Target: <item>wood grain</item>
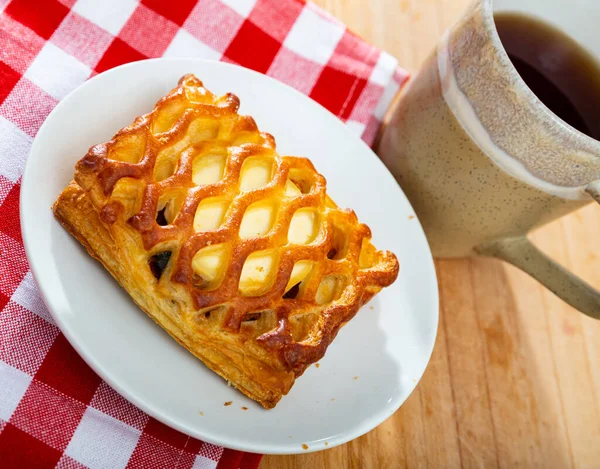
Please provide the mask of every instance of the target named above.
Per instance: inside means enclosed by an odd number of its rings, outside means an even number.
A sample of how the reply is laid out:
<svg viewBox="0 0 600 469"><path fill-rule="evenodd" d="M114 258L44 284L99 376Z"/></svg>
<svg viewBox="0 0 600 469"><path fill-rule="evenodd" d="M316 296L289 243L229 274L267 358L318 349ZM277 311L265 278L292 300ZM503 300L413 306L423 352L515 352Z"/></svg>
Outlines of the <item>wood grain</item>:
<svg viewBox="0 0 600 469"><path fill-rule="evenodd" d="M579 314L522 272L499 261L482 259L436 261L441 298L440 325L432 359L421 382L400 410L376 429L349 444L317 453L293 456L264 456L261 469L392 468L600 468L600 322ZM442 32L457 19L469 0L317 0L316 2L346 23L350 28L369 41L397 57L401 65L413 72L434 46ZM600 287L600 206L590 205L533 233L532 239L541 249L596 287Z"/></svg>

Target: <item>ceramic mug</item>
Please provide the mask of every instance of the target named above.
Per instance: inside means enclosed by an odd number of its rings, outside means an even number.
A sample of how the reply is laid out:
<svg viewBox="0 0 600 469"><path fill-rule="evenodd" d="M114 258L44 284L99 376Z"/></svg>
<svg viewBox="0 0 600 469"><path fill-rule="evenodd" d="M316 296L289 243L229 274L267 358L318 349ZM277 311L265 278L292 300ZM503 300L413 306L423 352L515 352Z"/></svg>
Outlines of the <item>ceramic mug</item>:
<svg viewBox="0 0 600 469"><path fill-rule="evenodd" d="M478 0L470 7L461 20L446 33L435 50L401 93L382 132L377 151L383 161L396 177L412 204L425 230L433 252L436 257L492 256L508 261L538 280L565 301L586 314L600 319L600 293L547 257L526 238L529 231L600 198L600 142L575 129L551 112L527 86L511 62L499 37L494 20L495 11L512 11L533 15L561 29L591 53L600 51L600 37L597 33L597 19L600 15L600 2L593 0L550 1L544 0Z"/></svg>

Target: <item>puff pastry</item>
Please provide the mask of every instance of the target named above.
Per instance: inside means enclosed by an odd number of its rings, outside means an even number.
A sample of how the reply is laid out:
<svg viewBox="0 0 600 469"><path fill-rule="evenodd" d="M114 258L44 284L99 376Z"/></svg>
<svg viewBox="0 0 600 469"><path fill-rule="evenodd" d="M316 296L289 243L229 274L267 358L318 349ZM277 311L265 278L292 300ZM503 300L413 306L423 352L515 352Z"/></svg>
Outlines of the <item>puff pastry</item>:
<svg viewBox="0 0 600 469"><path fill-rule="evenodd" d="M308 159L278 155L273 136L259 131L252 117L238 115L239 99L231 93L218 97L207 91L197 77L188 75L147 114L136 118L133 124L119 131L109 142L93 146L77 164L73 181L62 191L53 208L56 217L115 278L141 308L183 346L239 390L266 408L273 408L308 366L321 358L343 324L350 320L362 305L397 278L399 263L392 253L378 250L370 243L371 231L349 210L342 210L326 195L326 182Z"/></svg>

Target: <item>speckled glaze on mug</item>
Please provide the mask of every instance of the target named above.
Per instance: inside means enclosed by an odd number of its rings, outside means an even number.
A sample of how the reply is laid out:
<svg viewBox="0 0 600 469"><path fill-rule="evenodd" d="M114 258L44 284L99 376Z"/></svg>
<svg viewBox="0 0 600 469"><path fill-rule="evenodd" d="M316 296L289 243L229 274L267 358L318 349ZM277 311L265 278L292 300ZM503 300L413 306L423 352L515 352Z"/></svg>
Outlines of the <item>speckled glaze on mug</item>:
<svg viewBox="0 0 600 469"><path fill-rule="evenodd" d="M437 48L403 91L381 136L377 153L395 176L410 200L425 230L433 252L438 257L461 257L479 254L498 257L514 264L537 279L574 307L593 317L600 317L600 293L547 258L526 239L527 232L591 202L595 198L600 202L600 142L574 129L551 112L530 90L514 68L500 41L493 19L493 11L514 11L532 14L560 28L589 50L600 50L600 37L586 36L588 29L579 27L587 5L590 9L589 22L600 13L600 8L594 0L575 0L568 2L529 1L524 8L518 0L477 0L460 21L444 35ZM571 4L579 3L579 10Z"/></svg>

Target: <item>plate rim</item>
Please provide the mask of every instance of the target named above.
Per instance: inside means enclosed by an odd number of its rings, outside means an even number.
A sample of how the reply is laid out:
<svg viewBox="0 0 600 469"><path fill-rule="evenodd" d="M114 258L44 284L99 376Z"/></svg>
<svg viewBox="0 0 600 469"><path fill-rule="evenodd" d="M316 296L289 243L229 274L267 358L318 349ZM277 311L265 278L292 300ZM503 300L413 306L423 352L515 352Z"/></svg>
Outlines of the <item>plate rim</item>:
<svg viewBox="0 0 600 469"><path fill-rule="evenodd" d="M415 390L430 362L439 329L439 288L433 255L421 224L416 215L412 223L416 222L427 249L426 256L422 261L428 264L428 269L432 272L430 284L434 308L431 342L427 346L427 356L424 366L411 389L404 398L395 397L390 406L369 418L363 420L351 431L330 437L328 446L310 445L306 451L297 443L288 447L266 443L259 447L238 442L224 441L189 426L181 424L133 393L128 392L117 381L112 379L109 371L96 361L93 355L85 353L81 345L60 315L55 314L50 304L49 295L45 290L43 283L39 282L41 268L32 252L33 235L29 232L26 217L27 207L31 205L29 198L29 179L31 156L39 143L38 136L61 107L72 99L76 92L109 74L117 73L126 68L134 68L149 62L194 62L198 64L209 64L234 69L243 69L245 73L250 73L272 82L299 96L299 99L309 100L337 120L346 134L347 138L352 139L371 154L373 164L380 164L387 173L390 172L377 155L360 137L355 134L337 117L319 103L289 85L261 73L237 65L215 60L196 58L166 58L162 57L142 60L121 65L101 73L89 79L74 89L58 103L46 118L33 139L21 178L21 187L19 213L24 249L32 275L38 287L41 297L57 326L77 353L98 376L128 401L152 417L168 426L205 442L235 450L275 455L302 454L325 450L347 443L371 431L390 417L402 406ZM391 176L411 210L413 208L396 179Z"/></svg>

